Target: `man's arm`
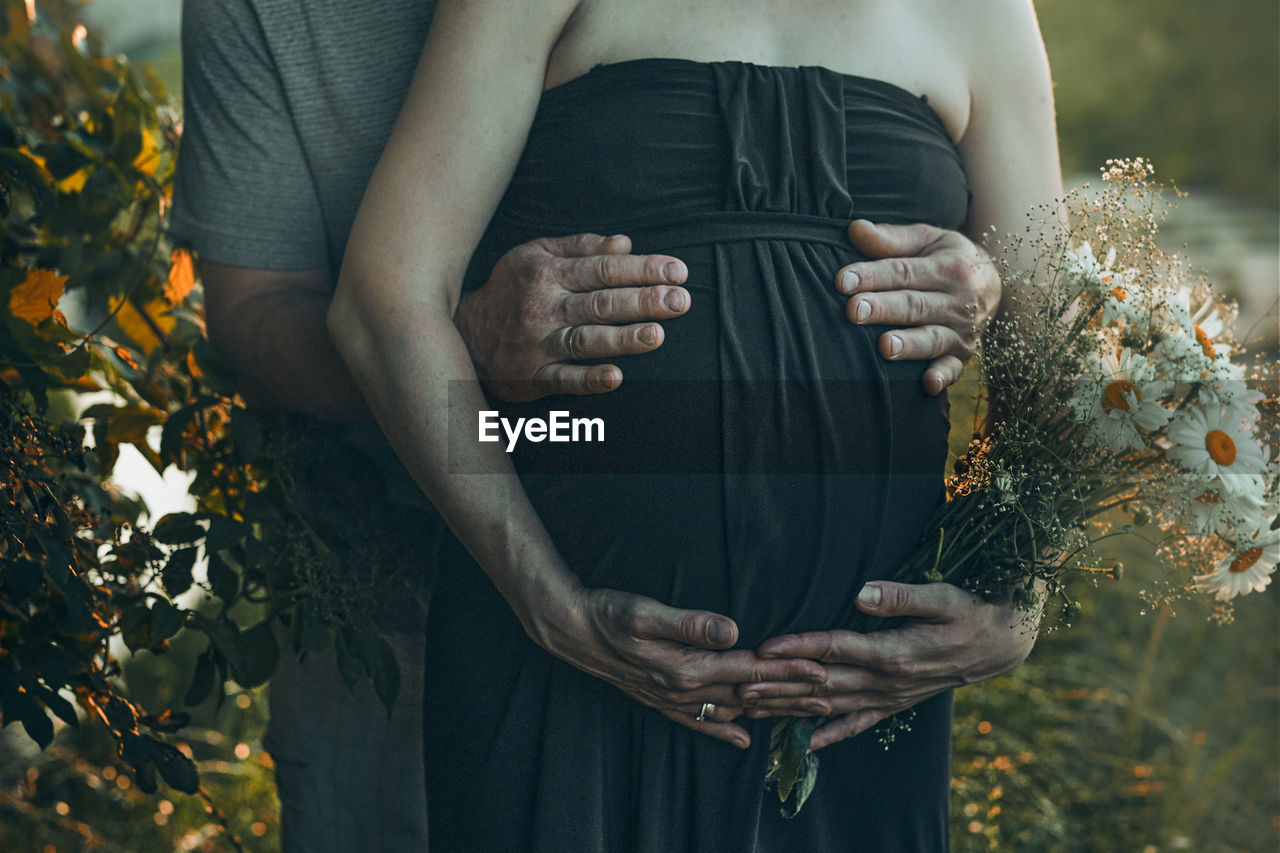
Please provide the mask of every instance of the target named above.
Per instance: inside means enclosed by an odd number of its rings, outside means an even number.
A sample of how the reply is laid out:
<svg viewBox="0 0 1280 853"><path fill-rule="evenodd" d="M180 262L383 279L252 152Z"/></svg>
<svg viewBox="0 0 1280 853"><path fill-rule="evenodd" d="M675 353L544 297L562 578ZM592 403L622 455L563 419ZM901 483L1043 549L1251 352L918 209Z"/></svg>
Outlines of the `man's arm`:
<svg viewBox="0 0 1280 853"><path fill-rule="evenodd" d="M662 321L682 314L690 305L689 293L680 285L688 273L682 263L668 256L631 256L629 240L587 234L564 238L538 240L515 248L500 260L486 284L463 299L454 318L491 393L510 402L546 395L596 393L612 390L622 381L621 370L612 364L586 366L575 363L580 359L606 359L652 351L663 342ZM329 269L267 270L201 261L209 340L234 370L242 396L250 406L285 409L340 423L367 420L371 414L324 327L332 292Z"/></svg>

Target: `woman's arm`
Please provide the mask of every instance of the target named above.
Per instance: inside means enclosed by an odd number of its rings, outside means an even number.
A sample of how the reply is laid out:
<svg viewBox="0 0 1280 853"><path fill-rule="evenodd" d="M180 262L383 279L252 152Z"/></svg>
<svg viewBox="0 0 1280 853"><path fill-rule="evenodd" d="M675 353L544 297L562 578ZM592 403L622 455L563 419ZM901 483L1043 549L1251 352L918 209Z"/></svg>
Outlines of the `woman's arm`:
<svg viewBox="0 0 1280 853"><path fill-rule="evenodd" d="M738 689L751 717L791 714L798 698L814 696L835 719L814 732L810 747L816 750L858 734L887 717L947 689L984 680L1012 670L1028 657L1036 634L1025 614L982 599L948 583L906 584L873 581L858 595L858 609L880 617L906 617L901 627L864 634L844 630L772 637L757 650L761 657L812 656L827 665L829 679L821 685L748 683ZM994 227L999 234L1021 232L1033 207L1062 198L1050 78L1039 32L1030 0L986 0L972 4L936 3L970 77L971 106L967 128L959 145L974 193L967 230L976 242Z"/></svg>
<svg viewBox="0 0 1280 853"><path fill-rule="evenodd" d="M510 3L493 0L445 0L440 4L405 104L356 217L328 321L329 332L389 440L428 497L513 608L529 635L541 646L685 724L744 747L750 741L744 729L730 724L734 683L755 677L762 669L752 652L708 652L734 645L737 627L725 617L696 611L677 611L648 599L616 591L585 589L564 563L531 506L505 454L497 445L467 442L448 447L449 407L473 413L485 407L469 354L453 323L465 267L515 168L539 101L547 59L575 0ZM778 678L826 678L821 666L809 661L784 661L772 670ZM726 706L715 722L692 719L704 701ZM479 476L449 473L453 471L500 471Z"/></svg>

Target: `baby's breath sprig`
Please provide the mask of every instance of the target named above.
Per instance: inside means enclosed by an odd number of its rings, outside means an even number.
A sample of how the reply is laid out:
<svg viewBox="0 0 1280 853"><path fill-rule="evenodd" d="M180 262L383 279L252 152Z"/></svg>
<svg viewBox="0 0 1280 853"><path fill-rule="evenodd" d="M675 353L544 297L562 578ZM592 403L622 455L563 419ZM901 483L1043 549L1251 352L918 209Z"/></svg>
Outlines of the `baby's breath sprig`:
<svg viewBox="0 0 1280 853"><path fill-rule="evenodd" d="M1232 328L1238 311L1180 256L1163 252L1155 240L1172 192L1154 181L1151 163L1140 158L1106 162L1101 188L1072 191L1060 205L1034 211L1025 233L988 242L1007 286L1002 314L989 325L980 363L990 405L987 427L973 438L946 483L946 496L915 553L891 579L902 582L947 581L994 601L1007 601L1024 612L1034 631L1049 597L1067 600L1065 581L1071 573L1118 577L1122 567L1102 561L1096 545L1114 535L1146 536L1163 575L1143 594L1153 607L1187 595L1212 595L1217 601L1216 621L1230 622L1229 602L1237 595L1265 589L1280 559L1280 522L1272 514L1280 496L1280 405L1275 364L1246 364ZM807 751L810 735L824 719L786 718L774 727L769 782L776 786L784 816L797 814L816 782L818 758ZM871 618L857 613L849 630L874 630Z"/></svg>

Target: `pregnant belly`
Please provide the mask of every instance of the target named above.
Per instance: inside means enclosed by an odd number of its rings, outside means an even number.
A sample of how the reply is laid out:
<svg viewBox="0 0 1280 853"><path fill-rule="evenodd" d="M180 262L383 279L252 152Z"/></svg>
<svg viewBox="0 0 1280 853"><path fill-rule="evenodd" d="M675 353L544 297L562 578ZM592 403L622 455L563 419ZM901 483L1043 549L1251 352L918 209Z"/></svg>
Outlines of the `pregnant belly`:
<svg viewBox="0 0 1280 853"><path fill-rule="evenodd" d="M868 578L888 576L910 551L940 496L948 428L944 399L927 397L919 387L925 363L888 363L877 354L876 341L884 327L856 328L844 318L844 299L832 286L836 269L857 258L848 248L786 240L747 240L672 250L688 264L692 306L685 316L665 324L666 342L653 353L620 361L625 380L618 391L594 397L560 397L521 407L500 407L504 417L544 417L556 409L603 423L603 442L521 442L512 454L531 498L565 557L590 585L630 589L678 606L714 609L737 618L746 645L778 632L832 627L846 619L857 591Z"/></svg>

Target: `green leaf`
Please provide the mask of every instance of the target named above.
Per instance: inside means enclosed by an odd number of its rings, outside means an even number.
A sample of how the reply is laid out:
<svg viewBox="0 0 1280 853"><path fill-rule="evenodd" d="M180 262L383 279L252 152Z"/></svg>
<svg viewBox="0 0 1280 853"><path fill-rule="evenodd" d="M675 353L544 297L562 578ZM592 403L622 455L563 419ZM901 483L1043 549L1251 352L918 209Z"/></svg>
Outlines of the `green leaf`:
<svg viewBox="0 0 1280 853"><path fill-rule="evenodd" d="M48 410L48 398L47 393L48 381L42 369L36 364L36 360L21 347L11 333L6 323L0 321L0 353L15 367L27 390L32 396L37 411L42 412Z"/></svg>
<svg viewBox="0 0 1280 853"><path fill-rule="evenodd" d="M169 545L184 545L200 541L206 534L204 527L199 524L196 516L189 513L171 513L164 516L158 521L153 529L152 534L156 540Z"/></svg>
<svg viewBox="0 0 1280 853"><path fill-rule="evenodd" d="M197 659L191 684L183 700L185 706L195 706L204 701L213 689L215 670L210 650L200 655Z"/></svg>
<svg viewBox="0 0 1280 853"><path fill-rule="evenodd" d="M166 462L178 463L183 447L183 434L187 427L209 403L208 398L202 397L194 402L184 406L168 417L161 432L160 453L160 458Z"/></svg>
<svg viewBox="0 0 1280 853"><path fill-rule="evenodd" d="M319 614L315 602L309 599L303 601L294 609L291 634L295 649L300 652L323 652L328 648L332 637L332 631Z"/></svg>
<svg viewBox="0 0 1280 853"><path fill-rule="evenodd" d="M131 706L116 696L109 696L103 710L109 726L116 731L127 733L136 727L136 716Z"/></svg>
<svg viewBox="0 0 1280 853"><path fill-rule="evenodd" d="M237 670L233 663L233 676L242 687L249 688L255 687L266 682L274 672L279 658L279 650L268 619L238 634L241 664Z"/></svg>
<svg viewBox="0 0 1280 853"><path fill-rule="evenodd" d="M79 720L73 705L66 699L54 691L36 682L32 679L26 679L25 683L29 692L65 723L75 728L79 728Z"/></svg>
<svg viewBox="0 0 1280 853"><path fill-rule="evenodd" d="M42 587L44 583L44 573L42 567L37 563L29 559L19 558L5 564L4 575L8 582L9 600L16 604L21 604L37 593Z"/></svg>
<svg viewBox="0 0 1280 853"><path fill-rule="evenodd" d="M155 742L152 738L127 731L121 735L118 751L119 756L132 767L137 768L149 763L154 759L153 745Z"/></svg>
<svg viewBox="0 0 1280 853"><path fill-rule="evenodd" d="M38 209L51 209L56 203L55 195L49 183L34 161L17 149L11 148L0 148L0 166L7 170L12 177L28 188L34 197Z"/></svg>
<svg viewBox="0 0 1280 853"><path fill-rule="evenodd" d="M155 794L158 789L155 766L153 763L146 763L134 769L134 780L140 790L148 795Z"/></svg>
<svg viewBox="0 0 1280 853"><path fill-rule="evenodd" d="M784 818L794 818L802 808L812 792L817 780L819 759L816 754L810 753L802 761L797 778L789 799L783 801L781 807L781 813Z"/></svg>
<svg viewBox="0 0 1280 853"><path fill-rule="evenodd" d="M210 552L208 563L207 576L212 592L227 606L235 600L239 587L239 575L230 565L228 560L218 553Z"/></svg>
<svg viewBox="0 0 1280 853"><path fill-rule="evenodd" d="M151 729L168 733L175 732L185 727L190 723L191 715L185 712L176 712L170 709L165 711L159 715L145 715L140 718L140 723Z"/></svg>
<svg viewBox="0 0 1280 853"><path fill-rule="evenodd" d="M206 552L212 554L239 543L245 536L249 534L251 529L248 525L220 515L209 515L208 519L210 524L205 540Z"/></svg>
<svg viewBox="0 0 1280 853"><path fill-rule="evenodd" d="M192 573L196 558L197 550L194 546L176 550L170 556L161 574L161 580L166 592L171 598L175 598L188 590L194 581Z"/></svg>
<svg viewBox="0 0 1280 853"><path fill-rule="evenodd" d="M24 704L20 720L26 732L37 744L42 750L49 745L53 738L53 729L52 722L43 708L33 700L28 699L29 704Z"/></svg>
<svg viewBox="0 0 1280 853"><path fill-rule="evenodd" d="M336 632L335 639L335 648L337 664L340 674L349 691L353 692L355 687L362 675L361 669L367 670L362 661L357 658L352 648L352 644L347 641L347 630Z"/></svg>
<svg viewBox="0 0 1280 853"><path fill-rule="evenodd" d="M175 607L167 601L157 600L150 609L150 617L151 641L153 645L171 637L181 629L186 617L186 611Z"/></svg>
<svg viewBox="0 0 1280 853"><path fill-rule="evenodd" d="M174 789L189 794L195 793L199 787L199 778L195 764L175 747L167 743L156 741L153 747L156 765L165 782Z"/></svg>

